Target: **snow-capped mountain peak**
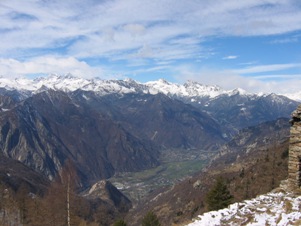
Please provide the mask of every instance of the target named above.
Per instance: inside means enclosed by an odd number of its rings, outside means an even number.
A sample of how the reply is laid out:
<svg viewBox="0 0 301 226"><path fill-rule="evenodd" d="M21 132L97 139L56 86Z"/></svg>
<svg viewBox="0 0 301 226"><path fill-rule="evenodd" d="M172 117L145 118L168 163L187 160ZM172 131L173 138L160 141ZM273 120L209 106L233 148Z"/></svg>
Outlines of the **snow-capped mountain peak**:
<svg viewBox="0 0 301 226"><path fill-rule="evenodd" d="M168 82L162 79L161 79L157 81L147 82L145 85L151 90L155 90L157 94L159 92L166 94L167 95L182 97L197 97L195 96L202 97L208 97L212 98L226 92L219 87L217 86L213 86L203 85L199 83L192 81L188 81L182 85L171 83ZM150 92L153 93L155 92Z"/></svg>
<svg viewBox="0 0 301 226"><path fill-rule="evenodd" d="M232 93L245 95L246 93L247 95L247 91L244 90L240 88L237 88L233 90Z"/></svg>
<svg viewBox="0 0 301 226"><path fill-rule="evenodd" d="M176 84L170 83L163 79L160 79L156 81L152 81L145 83L146 86L152 94L159 93L163 93L167 95L177 95L181 93L185 92L180 85Z"/></svg>
<svg viewBox="0 0 301 226"><path fill-rule="evenodd" d="M144 83L140 83L132 79L118 80L104 80L99 78L87 79L76 77L70 74L63 76L52 74L50 76L33 79L22 78L10 79L0 76L0 87L11 90L15 89L16 90L28 91L34 93L40 92L47 89L61 90L67 92L71 92L78 89L95 92L99 95L104 95L114 93L122 94L131 93L146 93L155 94L162 93L169 96L174 97L189 99L196 102L198 98L215 98L223 94L230 96L237 95L256 95L248 93L244 90L239 88L232 90L224 90L218 86L204 85L194 81L188 81L183 84L178 84L169 82L163 79L161 79ZM289 97L296 100L301 100L301 93L294 95L290 95Z"/></svg>
<svg viewBox="0 0 301 226"><path fill-rule="evenodd" d="M185 83L184 86L187 90L190 96L200 96L201 93L201 96L207 96L212 98L217 96L225 92L220 87L216 86L214 86L204 85L197 82L191 81L189 81Z"/></svg>

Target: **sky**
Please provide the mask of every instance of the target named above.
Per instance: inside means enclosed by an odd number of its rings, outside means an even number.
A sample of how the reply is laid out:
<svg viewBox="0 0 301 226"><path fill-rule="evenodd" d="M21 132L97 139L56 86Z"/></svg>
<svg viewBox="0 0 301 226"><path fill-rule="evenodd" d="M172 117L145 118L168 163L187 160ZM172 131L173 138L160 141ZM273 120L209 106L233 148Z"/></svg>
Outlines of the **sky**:
<svg viewBox="0 0 301 226"><path fill-rule="evenodd" d="M171 82L182 84L188 80L192 80L209 85L218 85L225 89L241 88L251 92L293 93L301 91L301 0L150 0L13 0L0 0L0 76L14 78L23 77L34 78L54 74L64 75L70 73L78 77L90 78L97 77L104 79L118 79L131 78L140 82L154 81L161 78Z"/></svg>

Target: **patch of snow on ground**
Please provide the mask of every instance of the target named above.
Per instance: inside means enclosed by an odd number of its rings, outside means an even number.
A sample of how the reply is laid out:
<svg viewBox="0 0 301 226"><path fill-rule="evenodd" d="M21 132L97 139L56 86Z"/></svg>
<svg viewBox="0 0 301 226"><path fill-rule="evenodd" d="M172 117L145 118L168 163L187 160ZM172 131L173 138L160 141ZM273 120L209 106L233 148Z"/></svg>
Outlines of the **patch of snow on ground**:
<svg viewBox="0 0 301 226"><path fill-rule="evenodd" d="M254 199L232 204L227 208L221 210L208 212L201 215L194 222L187 225L188 226L214 226L231 225L235 226L242 225L254 226L271 225L287 226L290 225L301 225L301 214L300 210L301 206L301 196L297 196L293 194L289 193L276 192L272 192L267 194L259 196Z"/></svg>

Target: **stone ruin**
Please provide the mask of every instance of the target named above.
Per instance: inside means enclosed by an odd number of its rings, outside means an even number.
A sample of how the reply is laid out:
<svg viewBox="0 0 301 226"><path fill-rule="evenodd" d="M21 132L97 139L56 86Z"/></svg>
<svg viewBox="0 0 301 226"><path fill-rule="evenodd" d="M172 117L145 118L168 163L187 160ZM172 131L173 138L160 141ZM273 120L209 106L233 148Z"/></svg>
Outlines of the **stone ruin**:
<svg viewBox="0 0 301 226"><path fill-rule="evenodd" d="M296 189L301 187L301 105L298 106L298 107L292 114L290 133L289 150L288 171L288 184L292 189Z"/></svg>

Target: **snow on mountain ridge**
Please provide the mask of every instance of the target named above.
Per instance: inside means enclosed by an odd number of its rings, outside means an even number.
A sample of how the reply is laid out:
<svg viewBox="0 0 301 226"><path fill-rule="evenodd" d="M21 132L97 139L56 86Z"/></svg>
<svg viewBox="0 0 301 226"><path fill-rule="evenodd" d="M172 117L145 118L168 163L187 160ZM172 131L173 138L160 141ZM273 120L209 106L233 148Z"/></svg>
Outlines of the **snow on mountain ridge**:
<svg viewBox="0 0 301 226"><path fill-rule="evenodd" d="M104 95L110 93L132 93L137 92L155 94L162 93L173 96L183 96L187 97L198 96L205 96L214 97L226 92L216 86L210 86L204 85L194 82L189 82L182 85L168 82L162 79L155 81L144 83L140 83L131 79L119 80L105 80L97 78L93 79L88 79L78 78L71 75L62 76L54 75L49 75L51 76L33 79L33 80L22 78L12 80L1 77L0 80L0 87L10 89L25 90L33 92L38 92L43 87L56 90L73 91L80 89L88 91L94 91L101 95Z"/></svg>
<svg viewBox="0 0 301 226"><path fill-rule="evenodd" d="M118 80L104 80L99 78L87 79L76 77L70 74L63 76L53 74L46 77L41 77L34 79L21 78L11 79L0 77L0 87L8 89L24 90L34 93L40 92L48 88L48 89L61 90L66 92L73 91L80 89L87 91L94 91L100 95L104 95L112 93L126 94L127 93L148 93L153 94L162 93L166 95L185 98L191 98L192 101L194 97L203 97L214 98L220 95L225 94L230 96L238 94L243 95L252 95L261 96L264 94L251 94L239 88L232 90L224 90L218 86L204 85L194 81L188 81L182 85L168 82L168 81L161 79L144 83L140 83L132 79ZM300 95L289 97L296 99L301 100L301 92Z"/></svg>

